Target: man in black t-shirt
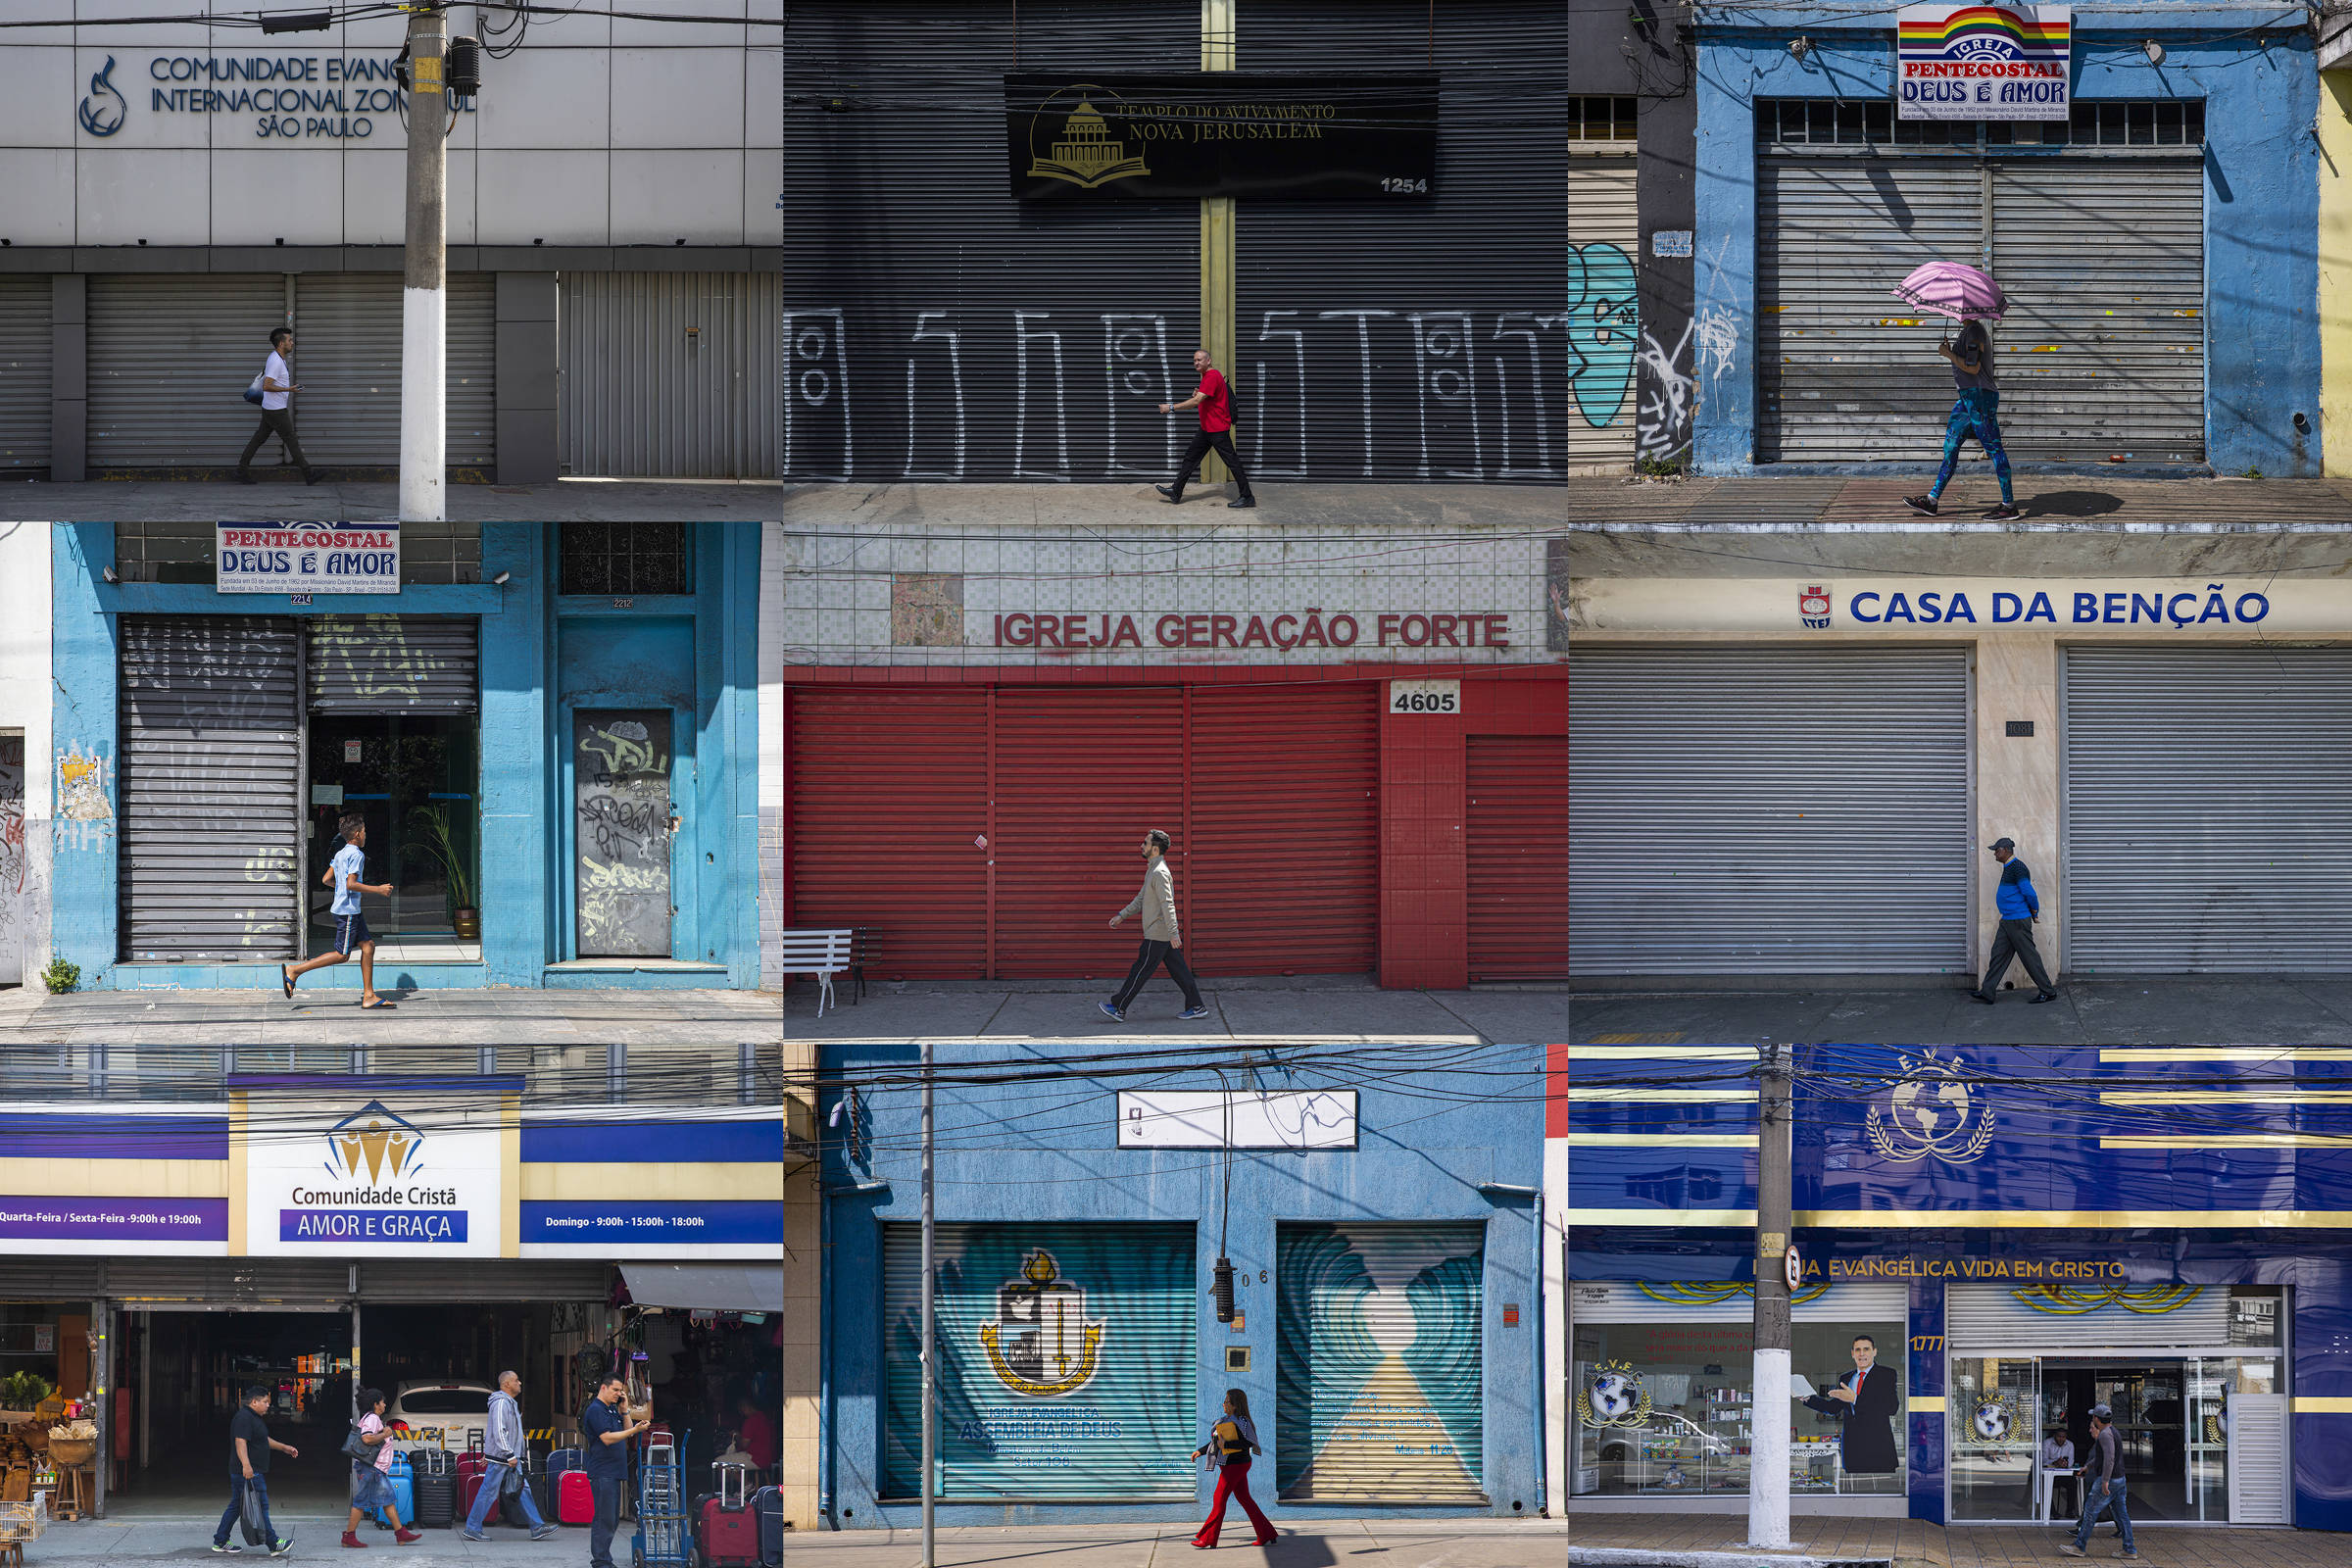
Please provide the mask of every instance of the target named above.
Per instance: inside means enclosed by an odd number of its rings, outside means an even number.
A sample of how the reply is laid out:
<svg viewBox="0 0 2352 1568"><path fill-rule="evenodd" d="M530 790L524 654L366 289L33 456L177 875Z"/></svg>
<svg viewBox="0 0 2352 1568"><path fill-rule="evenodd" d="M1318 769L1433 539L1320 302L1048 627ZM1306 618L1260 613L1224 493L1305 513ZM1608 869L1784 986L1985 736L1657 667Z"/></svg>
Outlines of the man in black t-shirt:
<svg viewBox="0 0 2352 1568"><path fill-rule="evenodd" d="M216 1553L238 1554L244 1548L230 1538L241 1516L249 1489L259 1501L263 1530L271 1556L284 1556L292 1549L292 1537L279 1538L268 1512L267 1478L272 1451L298 1458L297 1448L270 1439L265 1417L271 1396L269 1389L256 1385L245 1390L245 1402L233 1415L230 1428L231 1494L210 1548Z"/></svg>

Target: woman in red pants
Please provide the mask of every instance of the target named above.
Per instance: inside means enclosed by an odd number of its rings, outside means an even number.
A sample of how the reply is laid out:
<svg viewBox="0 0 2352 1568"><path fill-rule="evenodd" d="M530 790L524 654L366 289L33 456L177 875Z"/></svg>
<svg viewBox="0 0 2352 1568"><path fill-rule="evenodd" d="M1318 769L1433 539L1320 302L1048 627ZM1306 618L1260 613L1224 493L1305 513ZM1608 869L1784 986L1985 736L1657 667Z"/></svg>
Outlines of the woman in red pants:
<svg viewBox="0 0 2352 1568"><path fill-rule="evenodd" d="M1237 1497L1257 1531L1253 1545L1267 1545L1277 1540L1277 1532L1250 1495L1248 1483L1251 1455L1260 1452L1245 1393L1234 1388L1225 1394L1223 1416L1212 1425L1208 1441L1194 1452L1194 1457L1212 1456L1220 1472L1209 1514L1193 1544L1201 1550L1216 1547L1228 1498Z"/></svg>

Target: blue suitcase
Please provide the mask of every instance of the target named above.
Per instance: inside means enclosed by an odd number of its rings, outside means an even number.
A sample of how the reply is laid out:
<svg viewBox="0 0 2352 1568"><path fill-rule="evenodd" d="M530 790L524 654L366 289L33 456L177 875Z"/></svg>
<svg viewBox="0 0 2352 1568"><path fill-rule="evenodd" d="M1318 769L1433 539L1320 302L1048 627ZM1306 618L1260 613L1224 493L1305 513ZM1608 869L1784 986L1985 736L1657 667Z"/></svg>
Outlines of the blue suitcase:
<svg viewBox="0 0 2352 1568"><path fill-rule="evenodd" d="M395 1506L404 1525L413 1529L415 1522L414 1477L411 1462L405 1453L396 1453L386 1476L395 1499ZM375 1522L384 1529L394 1528L384 1510L379 1508L374 1513Z"/></svg>

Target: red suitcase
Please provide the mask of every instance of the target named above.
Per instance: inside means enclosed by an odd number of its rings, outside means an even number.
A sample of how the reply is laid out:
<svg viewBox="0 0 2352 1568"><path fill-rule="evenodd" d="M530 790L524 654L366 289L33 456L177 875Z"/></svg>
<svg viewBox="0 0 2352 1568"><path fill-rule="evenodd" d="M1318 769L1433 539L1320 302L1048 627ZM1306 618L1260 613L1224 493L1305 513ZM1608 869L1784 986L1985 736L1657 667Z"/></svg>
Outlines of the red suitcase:
<svg viewBox="0 0 2352 1568"><path fill-rule="evenodd" d="M468 1451L455 1456L456 1478L453 1525L461 1530L465 1528L487 1471L487 1459L480 1451Z"/></svg>
<svg viewBox="0 0 2352 1568"><path fill-rule="evenodd" d="M560 1525L584 1526L594 1524L595 1500L593 1487L587 1474L581 1470L566 1470L558 1477L557 1518Z"/></svg>
<svg viewBox="0 0 2352 1568"><path fill-rule="evenodd" d="M730 1465L719 1468L719 1494L702 1499L695 1531L705 1568L760 1568L762 1557L759 1516L749 1504L747 1468Z"/></svg>

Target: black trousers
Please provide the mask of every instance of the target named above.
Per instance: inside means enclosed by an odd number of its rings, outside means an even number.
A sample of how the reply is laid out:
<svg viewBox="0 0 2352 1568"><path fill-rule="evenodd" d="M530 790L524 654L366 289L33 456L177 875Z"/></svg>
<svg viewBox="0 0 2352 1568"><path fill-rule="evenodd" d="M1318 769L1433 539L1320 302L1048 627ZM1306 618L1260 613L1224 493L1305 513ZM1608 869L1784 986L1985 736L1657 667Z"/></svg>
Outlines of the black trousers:
<svg viewBox="0 0 2352 1568"><path fill-rule="evenodd" d="M1180 463L1172 488L1179 498L1206 455L1213 449L1223 460L1235 477L1241 498L1252 498L1250 481L1236 450L1230 429L1211 432L1203 430L1197 433Z"/></svg>
<svg viewBox="0 0 2352 1568"><path fill-rule="evenodd" d="M263 409L259 425L240 456L238 466L240 470L248 469L254 457L265 442L274 435L281 439L287 453L296 465L308 472L310 466L296 435L289 409Z"/></svg>
<svg viewBox="0 0 2352 1568"><path fill-rule="evenodd" d="M1180 950L1165 942L1146 940L1139 944L1138 956L1124 982L1112 999L1112 1005L1121 1011L1125 1010L1154 971L1164 962L1170 976L1183 991L1187 1009L1202 1006L1202 1003L1196 979Z"/></svg>
<svg viewBox="0 0 2352 1568"><path fill-rule="evenodd" d="M2003 918L1999 923L1981 990L1985 996L1992 996L2014 956L2042 993L2055 992L2034 939L2032 920Z"/></svg>

